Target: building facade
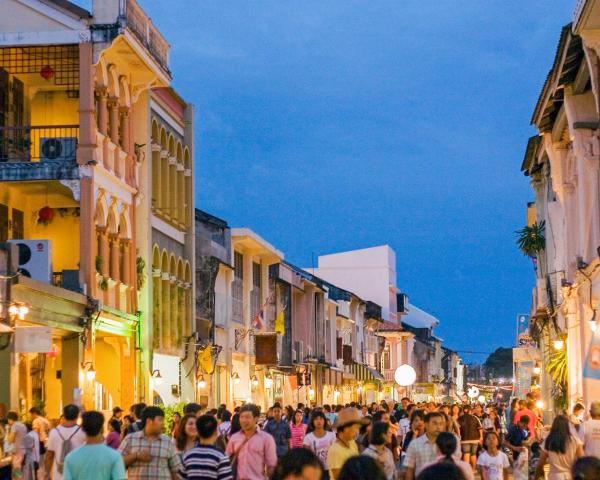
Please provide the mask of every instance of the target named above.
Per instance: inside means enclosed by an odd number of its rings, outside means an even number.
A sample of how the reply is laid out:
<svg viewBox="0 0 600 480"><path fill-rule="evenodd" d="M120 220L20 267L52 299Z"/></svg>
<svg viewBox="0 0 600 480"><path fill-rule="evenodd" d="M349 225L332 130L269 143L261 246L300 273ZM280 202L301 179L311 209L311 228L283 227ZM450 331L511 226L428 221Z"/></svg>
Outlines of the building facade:
<svg viewBox="0 0 600 480"><path fill-rule="evenodd" d="M11 348L3 349L0 378L2 402L24 411L33 405L43 405L50 416L58 416L61 406L73 401L102 410L143 400L148 403L193 398L193 392L163 367L158 367L152 352L178 357L176 370L183 369L184 343L195 329L191 317L193 297L192 144L191 108L170 88L169 45L135 1L94 0L91 13L69 2L3 0L0 7L11 14L0 17L0 241L16 243L22 254L17 262L2 268L9 273L1 284L2 321L16 327ZM41 327L42 345L21 340L34 338L21 327ZM151 382L153 376L166 379L171 399L158 388L160 381ZM167 202L154 202L155 195L169 191ZM26 307L29 313L15 316L10 310ZM156 189L152 178L160 178L164 184ZM160 163L161 176L152 175ZM163 300L157 310L157 294Z"/></svg>
<svg viewBox="0 0 600 480"><path fill-rule="evenodd" d="M588 402L600 396L600 339L597 331L600 290L600 199L599 126L598 63L600 48L597 26L600 16L600 3L593 1L580 1L573 22L562 29L555 58L535 108L532 121L539 133L528 142L522 169L530 178L535 195L534 224L543 230L545 249L536 252L535 267L536 286L533 292L532 323L541 353L541 388L548 415L555 405L565 408L579 401ZM564 382L554 382L548 367L552 360L564 356L562 352L565 347L569 378Z"/></svg>

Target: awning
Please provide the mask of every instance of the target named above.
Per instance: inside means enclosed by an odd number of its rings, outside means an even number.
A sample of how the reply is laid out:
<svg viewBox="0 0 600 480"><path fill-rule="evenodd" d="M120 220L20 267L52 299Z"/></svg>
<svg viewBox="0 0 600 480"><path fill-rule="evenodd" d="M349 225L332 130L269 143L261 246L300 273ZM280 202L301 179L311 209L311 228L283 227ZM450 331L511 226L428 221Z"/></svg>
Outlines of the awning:
<svg viewBox="0 0 600 480"><path fill-rule="evenodd" d="M373 368L362 364L356 363L352 363L351 369L355 376L356 381L360 381L365 383L372 382L376 383L385 381L384 377L380 372Z"/></svg>

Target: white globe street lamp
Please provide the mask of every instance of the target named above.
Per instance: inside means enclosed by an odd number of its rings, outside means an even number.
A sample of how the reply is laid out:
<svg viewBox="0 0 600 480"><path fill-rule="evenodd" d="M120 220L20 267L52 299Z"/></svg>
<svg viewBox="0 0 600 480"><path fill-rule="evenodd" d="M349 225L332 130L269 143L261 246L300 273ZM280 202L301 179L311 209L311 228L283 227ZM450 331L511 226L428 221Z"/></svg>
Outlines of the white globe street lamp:
<svg viewBox="0 0 600 480"><path fill-rule="evenodd" d="M394 374L394 378L397 384L401 386L406 387L412 385L416 380L416 372L413 367L407 364L403 364L396 369Z"/></svg>
<svg viewBox="0 0 600 480"><path fill-rule="evenodd" d="M477 388L478 387L472 386L468 389L467 394L467 395L470 399L474 399L477 398L479 395L479 389Z"/></svg>

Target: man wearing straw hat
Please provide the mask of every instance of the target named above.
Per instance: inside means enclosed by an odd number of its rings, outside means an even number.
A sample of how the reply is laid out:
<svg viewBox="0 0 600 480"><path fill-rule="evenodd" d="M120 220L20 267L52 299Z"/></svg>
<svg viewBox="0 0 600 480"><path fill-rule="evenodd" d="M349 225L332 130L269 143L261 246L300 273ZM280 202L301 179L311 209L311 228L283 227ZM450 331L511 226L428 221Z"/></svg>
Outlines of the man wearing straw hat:
<svg viewBox="0 0 600 480"><path fill-rule="evenodd" d="M338 414L334 427L336 431L336 440L329 449L327 457L327 465L330 475L330 480L336 480L345 462L350 458L360 454L355 439L358 434L360 425L365 421L360 415L359 411L355 408L343 408Z"/></svg>

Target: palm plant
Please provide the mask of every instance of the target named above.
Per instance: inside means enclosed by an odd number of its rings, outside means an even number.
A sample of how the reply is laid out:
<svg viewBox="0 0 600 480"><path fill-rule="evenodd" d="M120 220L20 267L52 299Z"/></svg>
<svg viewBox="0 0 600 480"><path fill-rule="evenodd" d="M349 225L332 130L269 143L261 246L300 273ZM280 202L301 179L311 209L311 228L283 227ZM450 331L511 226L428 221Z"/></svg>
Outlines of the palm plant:
<svg viewBox="0 0 600 480"><path fill-rule="evenodd" d="M530 226L526 226L522 229L515 232L517 235L517 240L516 242L520 250L526 255L533 258L537 256L537 254L545 249L545 220L539 221Z"/></svg>
<svg viewBox="0 0 600 480"><path fill-rule="evenodd" d="M561 408L565 408L566 406L568 383L568 357L566 348L555 350L551 353L547 369L554 383L552 391L556 407Z"/></svg>

